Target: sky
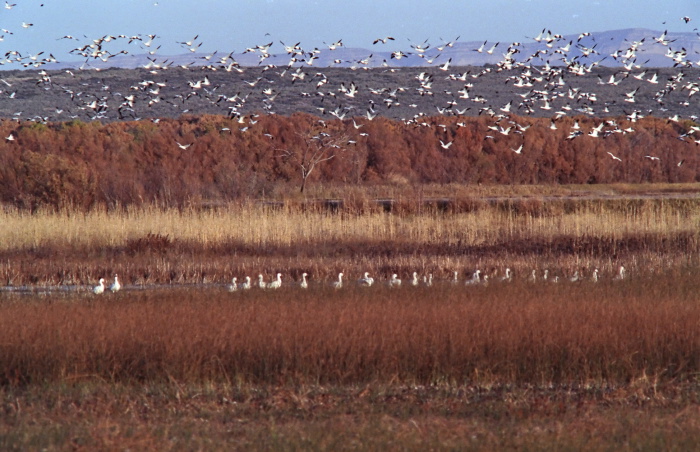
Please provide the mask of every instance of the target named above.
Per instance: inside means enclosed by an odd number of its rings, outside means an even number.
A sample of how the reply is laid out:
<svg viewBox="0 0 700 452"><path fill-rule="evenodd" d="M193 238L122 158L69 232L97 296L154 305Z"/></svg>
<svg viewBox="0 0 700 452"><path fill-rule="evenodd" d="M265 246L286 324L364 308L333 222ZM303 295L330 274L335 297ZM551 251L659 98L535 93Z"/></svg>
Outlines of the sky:
<svg viewBox="0 0 700 452"><path fill-rule="evenodd" d="M563 35L628 28L690 32L700 25L700 7L697 0L576 0L409 0L397 1L375 0L9 0L0 0L1 56L10 50L29 56L40 52L51 53L60 61L80 60L67 53L79 44L86 44L105 35L158 35L149 50L138 43L127 45L122 39L113 50L125 49L131 53L143 53L160 45L159 55L181 54L189 52L180 42L189 41L198 34L199 53L243 51L248 47L274 42L271 53L283 53L280 41L290 45L300 42L303 49L321 48L340 39L346 47L372 48L374 39L391 36L397 39L383 46L381 50L405 50L426 40L434 46L458 38L461 42L476 41L522 42L537 35L544 28ZM58 39L66 35L73 35L78 40ZM688 15L692 20L687 23L680 19Z"/></svg>

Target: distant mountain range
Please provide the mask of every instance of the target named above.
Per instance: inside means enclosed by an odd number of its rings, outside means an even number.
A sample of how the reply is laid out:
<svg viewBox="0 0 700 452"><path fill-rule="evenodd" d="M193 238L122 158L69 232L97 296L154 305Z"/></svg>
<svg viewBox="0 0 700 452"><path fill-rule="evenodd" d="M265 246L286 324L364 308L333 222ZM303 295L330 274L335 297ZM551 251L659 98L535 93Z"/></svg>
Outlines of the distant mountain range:
<svg viewBox="0 0 700 452"><path fill-rule="evenodd" d="M420 44L422 48L409 47L402 50L404 56L383 50L381 42L369 49L339 46L334 51L328 48L314 49L312 65L308 64L312 49L304 49L305 55L298 55L294 66L317 67L378 67L382 66L403 67L439 66L449 62L453 66L480 66L502 62L507 56L511 62L529 62L533 64L558 66L573 62L583 65L597 64L610 67L633 65L649 67L700 66L700 33L692 32L676 33L638 28L598 32L580 35L553 36L545 29L540 36L528 38L519 43L501 42L454 42L449 44L441 42ZM174 55L129 54L112 57L106 62L99 59L82 62L62 62L47 64L45 69L76 68L80 67L99 68L117 67L124 68L179 66L223 66L221 59L229 55L225 52L217 52L212 55L193 53ZM231 54L224 64L230 64L232 57L240 66L247 67L264 65L287 66L291 57L276 42L271 48L269 56L262 58L262 53L258 51ZM278 48L282 53L273 53Z"/></svg>

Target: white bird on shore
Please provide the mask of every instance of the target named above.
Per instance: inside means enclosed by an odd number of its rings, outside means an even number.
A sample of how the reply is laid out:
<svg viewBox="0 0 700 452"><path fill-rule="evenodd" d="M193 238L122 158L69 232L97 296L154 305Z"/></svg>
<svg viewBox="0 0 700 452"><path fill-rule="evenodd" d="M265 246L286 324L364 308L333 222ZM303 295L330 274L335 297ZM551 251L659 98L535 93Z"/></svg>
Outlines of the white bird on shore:
<svg viewBox="0 0 700 452"><path fill-rule="evenodd" d="M394 273L388 283L389 287L392 288L396 288L400 287L402 282L401 279L398 279L398 275Z"/></svg>
<svg viewBox="0 0 700 452"><path fill-rule="evenodd" d="M528 279L529 282L533 282L533 283L537 281L536 271L537 270L533 269L529 278Z"/></svg>
<svg viewBox="0 0 700 452"><path fill-rule="evenodd" d="M96 294L100 294L104 293L105 288L104 283L104 278L100 278L99 280L99 284L93 288L93 293Z"/></svg>
<svg viewBox="0 0 700 452"><path fill-rule="evenodd" d="M264 289L267 287L267 286L263 279L263 275L259 273L258 278L258 284L259 288Z"/></svg>
<svg viewBox="0 0 700 452"><path fill-rule="evenodd" d="M250 276L246 276L245 278L245 282L241 283L240 287L239 288L243 290L246 290L251 289L252 285L251 282L251 278Z"/></svg>
<svg viewBox="0 0 700 452"><path fill-rule="evenodd" d="M118 280L118 275L115 274L113 283L112 284L109 289L112 293L116 293L117 292L121 289L121 285Z"/></svg>
<svg viewBox="0 0 700 452"><path fill-rule="evenodd" d="M419 284L418 273L413 271L411 285L414 286L418 286Z"/></svg>
<svg viewBox="0 0 700 452"><path fill-rule="evenodd" d="M473 275L471 279L466 280L465 285L470 285L479 284L481 281L481 277L480 279L481 272L480 270L476 270Z"/></svg>
<svg viewBox="0 0 700 452"><path fill-rule="evenodd" d="M281 273L277 273L276 278L275 280L267 284L267 288L272 289L276 289L280 288L282 283L281 278Z"/></svg>
<svg viewBox="0 0 700 452"><path fill-rule="evenodd" d="M369 272L365 272L363 278L362 278L358 280L358 284L362 286L368 287L372 286L374 282L374 278L373 278L369 276Z"/></svg>
<svg viewBox="0 0 700 452"><path fill-rule="evenodd" d="M306 278L308 275L307 273L303 273L302 276L302 280L299 285L301 289L307 289L308 287L308 283Z"/></svg>
<svg viewBox="0 0 700 452"><path fill-rule="evenodd" d="M333 282L332 284L333 288L337 289L341 289L343 286L343 281L342 279L344 275L341 271L338 275L338 280Z"/></svg>
<svg viewBox="0 0 700 452"><path fill-rule="evenodd" d="M621 265L618 270L618 274L612 279L616 281L623 280L625 277L626 270L625 267Z"/></svg>
<svg viewBox="0 0 700 452"><path fill-rule="evenodd" d="M234 292L238 290L237 279L238 278L234 277L233 276L231 284L228 287L228 291L230 292Z"/></svg>
<svg viewBox="0 0 700 452"><path fill-rule="evenodd" d="M506 268L505 272L505 276L504 276L500 279L502 283L503 282L511 282L512 280L512 273L510 268Z"/></svg>

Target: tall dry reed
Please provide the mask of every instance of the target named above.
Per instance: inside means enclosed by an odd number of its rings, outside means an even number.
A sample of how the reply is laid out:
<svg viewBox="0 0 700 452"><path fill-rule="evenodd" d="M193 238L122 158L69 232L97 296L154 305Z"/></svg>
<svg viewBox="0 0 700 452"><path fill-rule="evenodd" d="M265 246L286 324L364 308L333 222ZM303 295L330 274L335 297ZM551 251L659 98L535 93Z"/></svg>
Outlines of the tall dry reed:
<svg viewBox="0 0 700 452"><path fill-rule="evenodd" d="M351 289L340 291L319 288L305 292L298 289L230 294L222 290L190 290L122 293L112 297L5 301L0 306L0 376L3 383L17 384L95 378L117 381L214 380L257 383L357 383L375 381L429 384L438 382L487 384L500 382L557 383L625 383L637 378L694 379L700 369L700 309L695 294L699 288L695 281L669 276L659 281L641 279L607 284L528 284L521 282L474 288L441 285L432 289Z"/></svg>
<svg viewBox="0 0 700 452"><path fill-rule="evenodd" d="M472 212L450 213L428 210L417 213L368 212L355 214L342 211L304 210L293 208L272 208L254 204L209 210L187 210L148 208L134 208L123 211L93 211L85 213L43 211L35 214L11 209L0 213L0 252L33 249L44 247L94 249L124 246L127 242L152 234L166 236L178 241L195 243L207 249L230 241L251 247L280 246L310 246L316 243L392 242L418 245L434 243L460 243L466 245L496 244L504 241L536 238L551 239L559 236L613 238L619 238L629 235L696 233L700 224L700 210L694 209L692 205L653 201L610 207L601 202L583 203L569 212L563 207L547 210L547 203L534 202L534 206L510 205L484 205Z"/></svg>

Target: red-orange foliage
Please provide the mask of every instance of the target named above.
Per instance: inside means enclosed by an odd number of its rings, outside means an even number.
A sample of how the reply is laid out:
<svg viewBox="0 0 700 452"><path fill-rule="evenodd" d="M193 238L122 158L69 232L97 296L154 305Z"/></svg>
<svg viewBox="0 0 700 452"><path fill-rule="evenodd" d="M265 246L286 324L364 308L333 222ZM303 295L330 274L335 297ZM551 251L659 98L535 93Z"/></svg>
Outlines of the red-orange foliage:
<svg viewBox="0 0 700 452"><path fill-rule="evenodd" d="M281 184L300 185L302 176L298 162L286 157L281 150L298 151L303 144L303 133L317 130L342 139L343 145L334 158L323 162L308 181L356 183L388 181L397 178L416 183L565 184L573 183L650 182L690 182L698 180L697 148L691 139L679 139L692 125L647 117L634 123L617 117L620 129L634 128L630 133L612 132L614 126L606 126L607 133L597 139L587 134L603 120L585 117L558 119L556 131L550 128L551 119L513 117L500 120L499 126L513 129L506 135L488 128L496 123L494 117L434 117L405 122L382 118L370 121L365 118L325 121L308 114L299 113L288 116L259 116L256 122L241 123L223 116L188 116L177 119L102 124L75 122L44 124L7 121L0 122L0 133L16 138L0 142L0 202L31 209L41 205L86 207L152 202L178 206L191 201L219 201L258 196ZM573 139L567 139L576 120L584 133ZM445 150L440 141L454 143ZM521 155L512 151L523 145ZM182 150L177 144L192 145ZM526 130L517 131L516 122ZM614 160L609 152L623 160ZM645 156L660 157L655 161Z"/></svg>

